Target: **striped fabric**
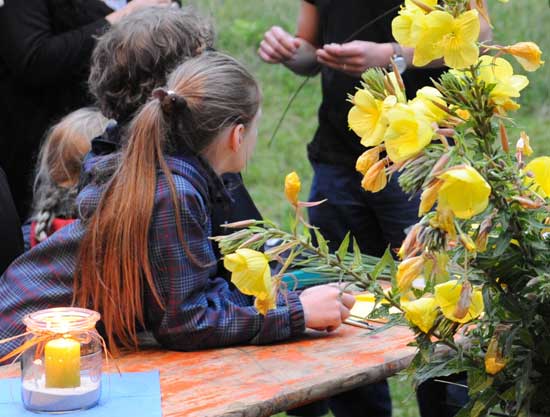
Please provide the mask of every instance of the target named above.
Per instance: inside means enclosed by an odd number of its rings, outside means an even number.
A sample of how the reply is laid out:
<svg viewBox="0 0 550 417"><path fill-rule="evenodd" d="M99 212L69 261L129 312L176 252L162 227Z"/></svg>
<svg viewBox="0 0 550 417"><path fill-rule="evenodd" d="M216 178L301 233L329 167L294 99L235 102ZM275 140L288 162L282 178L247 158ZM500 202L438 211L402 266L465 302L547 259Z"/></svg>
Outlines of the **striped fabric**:
<svg viewBox="0 0 550 417"><path fill-rule="evenodd" d="M246 343L260 344L283 340L304 331L303 310L297 294L290 292L279 300L279 307L264 316L260 315L253 306L253 299L229 287L227 281L215 276L216 262L209 237L211 228L209 209L213 201L218 205L225 194L220 181L205 164L193 157L169 157L167 162L173 174L180 205L180 215L184 237L188 249L198 261L198 265L190 261L178 239L174 223L175 215L166 178L159 172L149 243L150 259L157 289L166 306L164 310L158 307L149 291L144 292L147 326L162 345L169 349L190 350ZM78 196L80 219L60 230L16 260L0 278L0 339L20 334L25 330L21 320L24 315L43 308L71 304L73 280L79 243L85 232L85 220L95 209L99 200L101 187L92 181ZM0 345L0 357L10 351L21 342L17 341ZM85 168L97 173L101 171L101 163L96 165L92 159Z"/></svg>

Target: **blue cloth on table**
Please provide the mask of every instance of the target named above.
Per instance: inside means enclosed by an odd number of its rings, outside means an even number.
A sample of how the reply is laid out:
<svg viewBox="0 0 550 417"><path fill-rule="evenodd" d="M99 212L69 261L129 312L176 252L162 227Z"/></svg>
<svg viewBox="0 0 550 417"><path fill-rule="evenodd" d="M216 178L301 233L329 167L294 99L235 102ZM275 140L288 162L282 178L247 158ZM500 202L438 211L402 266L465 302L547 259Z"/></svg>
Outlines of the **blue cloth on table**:
<svg viewBox="0 0 550 417"><path fill-rule="evenodd" d="M129 416L136 417L162 417L159 371L150 372L104 374L102 380L102 391L100 400L98 405L90 409L63 414L64 416L95 417ZM37 414L27 410L23 406L20 393L20 378L13 378L9 379L0 379L0 416L19 417L37 416Z"/></svg>

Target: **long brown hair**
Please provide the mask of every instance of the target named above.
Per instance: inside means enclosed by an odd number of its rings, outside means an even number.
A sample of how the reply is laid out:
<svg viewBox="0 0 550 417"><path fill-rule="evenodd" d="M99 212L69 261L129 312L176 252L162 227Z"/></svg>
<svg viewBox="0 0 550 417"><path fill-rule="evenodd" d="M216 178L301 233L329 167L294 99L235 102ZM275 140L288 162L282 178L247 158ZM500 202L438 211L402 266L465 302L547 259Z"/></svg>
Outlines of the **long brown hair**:
<svg viewBox="0 0 550 417"><path fill-rule="evenodd" d="M171 75L166 89L143 107L131 124L119 167L106 187L95 212L88 221L86 234L81 244L78 269L75 280L74 299L76 305L90 307L101 312L110 347L116 351L116 343L124 347L134 349L138 347L137 326L145 326L143 294L145 284L160 307L164 306L163 296L157 290L149 259L148 237L153 214L158 167L167 178L176 215L174 219L180 241L185 248L179 213L179 203L171 173L164 154L190 153L198 156L211 144L222 129L237 123L249 124L259 109L260 97L258 85L249 72L234 59L219 53L205 53L182 64Z"/></svg>

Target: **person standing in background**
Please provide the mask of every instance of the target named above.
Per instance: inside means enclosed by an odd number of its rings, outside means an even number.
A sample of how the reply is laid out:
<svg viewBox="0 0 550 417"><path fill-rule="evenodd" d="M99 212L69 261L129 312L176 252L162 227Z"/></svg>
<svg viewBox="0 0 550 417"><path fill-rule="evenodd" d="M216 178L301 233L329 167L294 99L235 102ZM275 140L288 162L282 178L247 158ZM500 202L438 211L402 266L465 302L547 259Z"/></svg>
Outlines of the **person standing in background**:
<svg viewBox="0 0 550 417"><path fill-rule="evenodd" d="M98 0L6 0L0 10L0 165L5 171L20 219L27 217L31 200L34 160L42 139L47 129L65 115L92 102L87 92L87 84L89 59L95 44L95 36L101 34L112 24L129 14L146 7L170 5L170 0L137 0L117 5L111 0L105 2Z"/></svg>
<svg viewBox="0 0 550 417"><path fill-rule="evenodd" d="M413 48L403 48L394 41L391 24L404 0L388 0L373 2L354 0L301 0L296 36L291 35L276 25L266 32L258 50L259 57L267 63L281 63L297 74L311 76L321 73L322 100L318 113L319 126L308 148L308 155L314 171L310 201L328 200L323 204L309 209L309 223L317 226L330 243L331 250L336 250L348 231L356 238L362 253L381 257L387 247L398 248L405 236L404 230L418 221L418 197L412 197L401 191L395 173L386 187L378 193L365 192L361 187L362 175L355 170L356 160L365 150L356 134L349 129L347 119L351 105L348 101L348 94L354 95L363 72L372 67L390 68L392 57L404 81L408 98L413 98L419 88L432 84L430 78L437 79L444 70L441 62L433 62L426 68L416 68L412 66ZM336 417L391 417L391 401L386 380L357 388L329 399L330 408ZM303 416L321 416L328 412L326 404L315 403L288 414ZM480 40L489 39L491 32L487 23L482 20Z"/></svg>
<svg viewBox="0 0 550 417"><path fill-rule="evenodd" d="M23 252L23 239L21 231L20 224L7 181L3 171L0 167L0 273L1 275L14 259Z"/></svg>

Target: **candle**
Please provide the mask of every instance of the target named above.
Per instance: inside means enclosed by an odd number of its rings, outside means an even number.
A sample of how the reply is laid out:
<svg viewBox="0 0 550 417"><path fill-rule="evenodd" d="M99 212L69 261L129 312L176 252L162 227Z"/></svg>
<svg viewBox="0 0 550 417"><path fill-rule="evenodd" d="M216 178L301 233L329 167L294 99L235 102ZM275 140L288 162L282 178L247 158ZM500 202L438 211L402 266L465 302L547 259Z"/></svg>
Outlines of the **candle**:
<svg viewBox="0 0 550 417"><path fill-rule="evenodd" d="M80 343L74 339L66 338L57 338L46 343L44 356L45 364L46 387L51 388L72 388L80 386Z"/></svg>

